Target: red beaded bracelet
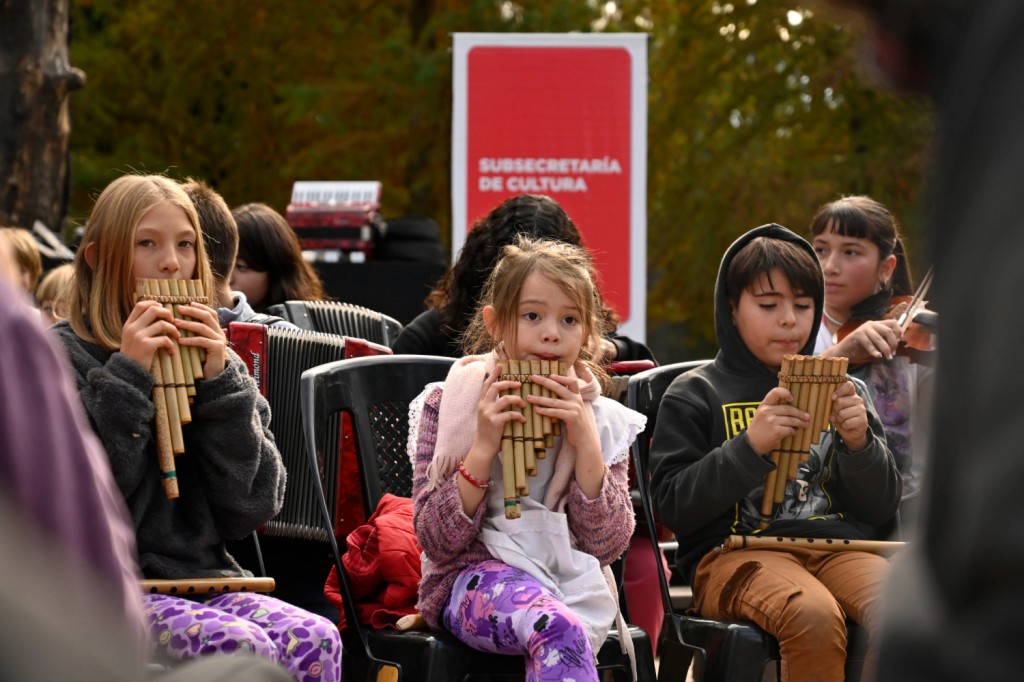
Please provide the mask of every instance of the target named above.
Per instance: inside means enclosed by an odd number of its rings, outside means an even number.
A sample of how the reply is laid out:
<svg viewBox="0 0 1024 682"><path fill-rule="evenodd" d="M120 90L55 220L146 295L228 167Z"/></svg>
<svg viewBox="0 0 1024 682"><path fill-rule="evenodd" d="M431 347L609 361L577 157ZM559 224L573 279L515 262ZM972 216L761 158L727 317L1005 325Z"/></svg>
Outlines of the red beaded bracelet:
<svg viewBox="0 0 1024 682"><path fill-rule="evenodd" d="M474 476L465 468L464 461L460 461L458 468L460 474L470 483L477 488L484 490L488 490L493 484L493 479L489 479L486 483L480 480Z"/></svg>

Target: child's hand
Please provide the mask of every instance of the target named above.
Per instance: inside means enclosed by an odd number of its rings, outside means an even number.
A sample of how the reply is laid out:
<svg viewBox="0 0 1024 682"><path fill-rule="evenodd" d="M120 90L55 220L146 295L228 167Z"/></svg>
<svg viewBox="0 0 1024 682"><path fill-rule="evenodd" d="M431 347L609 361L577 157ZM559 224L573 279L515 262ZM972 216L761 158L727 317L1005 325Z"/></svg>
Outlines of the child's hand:
<svg viewBox="0 0 1024 682"><path fill-rule="evenodd" d="M173 315L160 303L150 299L137 302L122 329L120 352L142 366L148 371L151 370L153 359L160 347L174 353L175 349L174 340L180 335L173 323Z"/></svg>
<svg viewBox="0 0 1024 682"><path fill-rule="evenodd" d="M178 345L201 348L206 351L206 359L203 367L204 377L208 379L218 376L225 369L227 358L227 340L219 322L216 310L203 304L195 302L178 306L178 311L184 317L175 319L174 323L179 330L191 332L191 336L182 335Z"/></svg>
<svg viewBox="0 0 1024 682"><path fill-rule="evenodd" d="M786 388L776 387L769 392L758 407L747 429L747 439L754 451L760 455L767 454L777 448L785 436L794 435L799 428L809 426L811 415L792 406L793 398L792 393Z"/></svg>
<svg viewBox="0 0 1024 682"><path fill-rule="evenodd" d="M521 382L512 380L498 380L502 370L500 363L486 376L477 410L477 433L471 453L477 453L486 458L487 470L473 473L485 474L481 477L486 480L491 464L501 447L501 437L506 423L517 421L525 423L525 417L513 408L525 408L525 403L517 392L503 395L504 392L520 389Z"/></svg>
<svg viewBox="0 0 1024 682"><path fill-rule="evenodd" d="M857 451L863 449L868 443L868 425L867 412L862 398L857 394L853 383L848 381L838 386L833 395L833 403L831 421L836 428L838 433L851 451Z"/></svg>
<svg viewBox="0 0 1024 682"><path fill-rule="evenodd" d="M896 320L871 320L863 323L840 342L828 354L837 357L845 356L849 358L851 363L856 363L884 359L891 359L898 346L901 336L900 326Z"/></svg>
<svg viewBox="0 0 1024 682"><path fill-rule="evenodd" d="M586 412L587 408L581 395L577 378L553 374L548 376L533 374L530 379L538 385L547 389L553 395L549 397L529 395L528 399L535 407L536 412L541 415L556 418L562 421L564 428L563 435L579 452L596 450L599 454L600 448L595 428L587 417Z"/></svg>

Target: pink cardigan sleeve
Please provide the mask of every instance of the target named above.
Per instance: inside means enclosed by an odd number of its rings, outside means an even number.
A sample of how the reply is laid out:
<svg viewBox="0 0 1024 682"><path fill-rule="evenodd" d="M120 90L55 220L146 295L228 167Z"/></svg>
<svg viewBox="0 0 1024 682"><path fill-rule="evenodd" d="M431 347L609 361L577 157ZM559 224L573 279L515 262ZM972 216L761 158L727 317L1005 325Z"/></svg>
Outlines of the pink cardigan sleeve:
<svg viewBox="0 0 1024 682"><path fill-rule="evenodd" d="M570 485L567 512L570 529L577 541L577 548L596 557L602 566L610 564L625 552L635 527L635 516L628 489L628 457L607 468L600 494L593 500L588 499L574 479Z"/></svg>
<svg viewBox="0 0 1024 682"><path fill-rule="evenodd" d="M420 420L414 460L413 492L415 533L421 548L430 560L440 564L449 562L462 554L479 533L487 505L481 504L471 519L464 512L454 474L434 489L427 490L427 468L433 456L436 444L439 406L442 392L438 387L426 398Z"/></svg>

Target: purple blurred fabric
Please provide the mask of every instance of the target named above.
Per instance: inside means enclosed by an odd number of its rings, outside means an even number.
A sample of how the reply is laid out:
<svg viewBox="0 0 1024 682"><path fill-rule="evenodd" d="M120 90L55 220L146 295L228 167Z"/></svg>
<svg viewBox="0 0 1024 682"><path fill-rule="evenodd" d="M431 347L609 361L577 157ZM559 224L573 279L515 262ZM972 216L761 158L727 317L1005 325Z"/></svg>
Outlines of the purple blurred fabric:
<svg viewBox="0 0 1024 682"><path fill-rule="evenodd" d="M69 583L54 589L85 589L108 592L111 599L122 601L127 622L138 632L140 648L145 646L144 624L135 555L134 531L120 493L113 480L106 455L87 422L62 351L45 330L36 311L23 296L0 278L0 493L38 525L45 538L67 551Z"/></svg>

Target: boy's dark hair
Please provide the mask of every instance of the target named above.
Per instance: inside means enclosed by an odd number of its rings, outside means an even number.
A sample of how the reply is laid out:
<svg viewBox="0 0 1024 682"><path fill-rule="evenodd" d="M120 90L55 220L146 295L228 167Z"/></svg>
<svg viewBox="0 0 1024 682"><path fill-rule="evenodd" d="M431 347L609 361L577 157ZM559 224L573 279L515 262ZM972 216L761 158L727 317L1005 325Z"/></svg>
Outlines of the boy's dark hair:
<svg viewBox="0 0 1024 682"><path fill-rule="evenodd" d="M737 307L742 293L750 288L763 274L771 281L771 270L779 269L787 279L794 293L815 297L821 295L824 287L822 270L816 258L812 253L793 242L761 236L754 239L736 253L729 265L726 275L726 295L733 308Z"/></svg>
<svg viewBox="0 0 1024 682"><path fill-rule="evenodd" d="M214 277L219 282L226 281L230 276L234 266L238 250L239 239L236 223L231 211L222 196L201 180L189 178L181 185L195 206L202 230L206 251Z"/></svg>

